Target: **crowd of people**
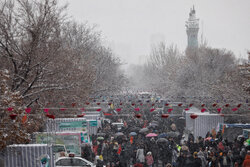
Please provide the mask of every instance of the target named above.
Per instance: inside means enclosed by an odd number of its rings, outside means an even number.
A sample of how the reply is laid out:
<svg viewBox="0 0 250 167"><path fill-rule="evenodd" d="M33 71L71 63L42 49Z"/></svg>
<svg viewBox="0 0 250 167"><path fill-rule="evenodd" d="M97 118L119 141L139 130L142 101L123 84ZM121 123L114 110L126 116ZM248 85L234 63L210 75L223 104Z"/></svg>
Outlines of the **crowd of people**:
<svg viewBox="0 0 250 167"><path fill-rule="evenodd" d="M96 161L98 166L126 167L130 166L139 167L146 166L150 167L154 166L169 167L250 167L250 146L245 143L245 139L241 137L234 140L234 142L230 142L222 137L221 133L219 133L215 136L208 132L205 138L199 137L196 140L191 133L188 135L187 139L183 138L184 132L180 133L173 122L170 122L169 128L160 128L161 125L152 126L148 126L144 132L140 132L140 129L134 127L146 127L142 120L130 119L130 126L125 123L125 127L119 130L110 123L104 121L102 128L99 129L97 135L92 135L92 146L86 146L82 153L82 157L92 161ZM179 136L167 136L168 132L175 132ZM154 137L146 137L150 132L158 135Z"/></svg>
<svg viewBox="0 0 250 167"><path fill-rule="evenodd" d="M250 167L250 142L246 143L247 138L239 137L233 140L231 139L223 138L223 132L213 133L208 132L205 137L199 137L195 138L192 133L185 131L185 118L180 116L174 117L172 116L167 118L161 117L162 113L152 112L152 106L156 109L156 104L152 105L148 99L147 104L135 106L132 102L134 99L130 100L127 109L123 103L123 112L117 112L115 116L106 116L111 121L103 121L101 128L99 128L97 134L91 136L92 145L87 145L83 148L82 157L91 161L96 161L97 167L101 166L116 167L128 167L132 166L137 167L204 167ZM120 129L112 123L115 122L123 122L125 126ZM136 107L140 107L140 110L135 111ZM155 134L152 136L146 136L149 134ZM179 111L176 112L182 112L181 106Z"/></svg>

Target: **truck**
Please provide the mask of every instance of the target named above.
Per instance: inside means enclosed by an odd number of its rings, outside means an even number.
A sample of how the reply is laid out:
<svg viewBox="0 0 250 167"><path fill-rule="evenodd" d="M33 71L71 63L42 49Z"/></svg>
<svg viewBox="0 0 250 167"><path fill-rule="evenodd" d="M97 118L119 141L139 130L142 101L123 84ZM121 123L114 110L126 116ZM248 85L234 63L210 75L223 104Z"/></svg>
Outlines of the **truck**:
<svg viewBox="0 0 250 167"><path fill-rule="evenodd" d="M240 124L242 123L233 124L222 123L218 125L220 126L219 127L218 131L222 131L223 137L224 138L226 138L229 142L233 142L239 135L243 135L245 138L249 137L247 132L250 128L250 124Z"/></svg>
<svg viewBox="0 0 250 167"><path fill-rule="evenodd" d="M53 154L52 145L44 144L18 144L14 145L10 145L6 147L6 153L4 159L4 166L7 167L39 167L43 166L48 167L54 167L54 161Z"/></svg>
<svg viewBox="0 0 250 167"><path fill-rule="evenodd" d="M84 131L88 133L89 135L96 134L99 127L101 127L101 120L90 119L82 118L56 118L55 120L51 119L47 120L46 127L46 131L49 132L55 132L74 131Z"/></svg>
<svg viewBox="0 0 250 167"><path fill-rule="evenodd" d="M63 132L37 132L33 134L33 141L38 144L42 144L65 145L66 149L69 153L73 153L77 156L81 156L81 145L85 143L90 143L91 141L91 140L87 132L85 131L65 131Z"/></svg>
<svg viewBox="0 0 250 167"><path fill-rule="evenodd" d="M206 136L207 132L211 132L212 129L217 129L217 128L220 123L224 123L224 117L223 117L219 114L211 114L207 112L201 113L196 112L196 108L195 110L190 110L185 112L186 128L188 131L192 132L195 138L200 136L204 138ZM197 118L195 119L191 119L190 116L192 114L196 114L197 116Z"/></svg>

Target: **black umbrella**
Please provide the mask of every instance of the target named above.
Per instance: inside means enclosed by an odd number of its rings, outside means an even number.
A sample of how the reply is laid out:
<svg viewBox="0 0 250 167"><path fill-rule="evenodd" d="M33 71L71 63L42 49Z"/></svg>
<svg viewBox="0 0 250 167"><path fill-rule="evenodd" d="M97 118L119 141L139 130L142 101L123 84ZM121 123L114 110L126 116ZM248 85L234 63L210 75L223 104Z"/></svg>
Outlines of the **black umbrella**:
<svg viewBox="0 0 250 167"><path fill-rule="evenodd" d="M139 132L141 128L137 127L130 127L129 130L129 132Z"/></svg>
<svg viewBox="0 0 250 167"><path fill-rule="evenodd" d="M125 135L121 132L116 133L115 136L119 137L117 136L121 136Z"/></svg>
<svg viewBox="0 0 250 167"><path fill-rule="evenodd" d="M140 133L144 133L148 131L150 129L146 128L142 128L139 132Z"/></svg>
<svg viewBox="0 0 250 167"><path fill-rule="evenodd" d="M155 124L159 124L159 122L154 120L150 123Z"/></svg>
<svg viewBox="0 0 250 167"><path fill-rule="evenodd" d="M177 132L167 132L167 136L169 137L173 137L174 138L178 137L179 133Z"/></svg>
<svg viewBox="0 0 250 167"><path fill-rule="evenodd" d="M157 128L158 126L158 124L153 123L151 124L146 128Z"/></svg>
<svg viewBox="0 0 250 167"><path fill-rule="evenodd" d="M164 138L160 138L155 142L160 143L167 143L168 141L168 140Z"/></svg>

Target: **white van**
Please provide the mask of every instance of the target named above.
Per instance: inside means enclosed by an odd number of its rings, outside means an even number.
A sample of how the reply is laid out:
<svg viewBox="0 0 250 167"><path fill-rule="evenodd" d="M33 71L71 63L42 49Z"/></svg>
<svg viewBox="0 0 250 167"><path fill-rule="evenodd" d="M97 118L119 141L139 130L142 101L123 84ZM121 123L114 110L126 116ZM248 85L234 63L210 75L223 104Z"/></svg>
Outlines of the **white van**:
<svg viewBox="0 0 250 167"><path fill-rule="evenodd" d="M112 124L113 126L117 126L118 130L121 130L122 127L124 127L124 123L120 122L113 122Z"/></svg>

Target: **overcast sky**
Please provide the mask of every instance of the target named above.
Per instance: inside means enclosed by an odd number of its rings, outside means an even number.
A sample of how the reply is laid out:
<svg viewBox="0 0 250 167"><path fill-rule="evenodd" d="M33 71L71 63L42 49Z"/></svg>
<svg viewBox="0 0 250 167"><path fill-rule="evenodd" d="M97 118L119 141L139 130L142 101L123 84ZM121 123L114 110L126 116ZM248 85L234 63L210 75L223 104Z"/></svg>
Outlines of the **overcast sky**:
<svg viewBox="0 0 250 167"><path fill-rule="evenodd" d="M185 22L188 18L190 8L195 4L196 15L200 20L199 38L202 31L201 24L203 21L203 33L210 47L225 48L233 51L237 57L242 57L247 58L246 50L250 50L250 0L59 0L61 4L68 2L68 14L78 22L83 22L88 21L89 23L98 25L96 30L101 31L107 45L113 49L116 55L120 57L122 61L131 64L140 64L144 62L146 55L149 55L152 43L164 41L168 44L176 44L181 51L184 51L187 45L187 37L185 27Z"/></svg>

